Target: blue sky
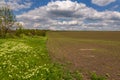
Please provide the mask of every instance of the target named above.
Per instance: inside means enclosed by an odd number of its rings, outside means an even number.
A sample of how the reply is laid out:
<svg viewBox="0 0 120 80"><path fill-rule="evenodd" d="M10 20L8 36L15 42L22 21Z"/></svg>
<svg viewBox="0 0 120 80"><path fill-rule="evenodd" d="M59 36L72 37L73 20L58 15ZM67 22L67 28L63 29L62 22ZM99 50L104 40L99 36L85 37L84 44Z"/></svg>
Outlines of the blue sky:
<svg viewBox="0 0 120 80"><path fill-rule="evenodd" d="M116 0L116 1L110 3L110 4L102 6L92 3L92 1L90 0L70 0L74 2L75 2L75 1L79 3L84 3L85 4L89 7L91 7L99 11L103 11L107 10L114 11L120 11L120 0ZM14 11L17 12L17 14L22 14L20 13L26 12L33 9L38 7L47 5L49 2L54 1L58 1L56 0L22 0L18 3L20 4L24 4L25 2L29 2L27 3L31 2L32 4L30 7L25 9L25 8L22 9L18 11ZM58 0L61 1L66 1L64 0ZM7 2L10 0L5 0ZM13 0L13 1L14 1L15 0Z"/></svg>
<svg viewBox="0 0 120 80"><path fill-rule="evenodd" d="M9 5L13 10L15 14L18 21L19 22L26 28L34 28L43 29L62 30L120 30L120 0L1 0L0 2L0 6Z"/></svg>

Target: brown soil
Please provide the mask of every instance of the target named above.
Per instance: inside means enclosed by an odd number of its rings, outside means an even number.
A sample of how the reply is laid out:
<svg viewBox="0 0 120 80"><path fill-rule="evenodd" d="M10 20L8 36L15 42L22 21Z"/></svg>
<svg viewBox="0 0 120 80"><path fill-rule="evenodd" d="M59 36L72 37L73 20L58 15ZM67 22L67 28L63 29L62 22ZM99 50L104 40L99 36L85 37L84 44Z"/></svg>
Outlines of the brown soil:
<svg viewBox="0 0 120 80"><path fill-rule="evenodd" d="M83 32L82 33L82 34L79 32L77 32L77 34L72 32L68 33L60 32L48 32L48 40L47 45L49 53L51 57L54 62L58 62L66 66L64 67L72 71L77 70L81 71L82 74L83 72L84 79L82 80L90 80L90 74L91 72L95 72L100 75L103 75L108 77L108 80L120 80L120 43L118 39L116 37L115 41L111 35L111 39L105 38L100 38L96 35L96 32L91 32L95 34L90 37L94 37L93 39L91 38L89 38L90 36L87 34ZM79 36L75 37L72 35L84 35L87 37L82 38ZM106 36L107 38L107 34L111 32L104 32L105 36L103 35L104 37ZM119 36L120 32L119 31L119 34L117 33ZM101 35L102 37L102 33L101 31ZM99 34L100 36L100 31ZM73 36L70 36L71 35ZM88 37L87 36L88 35Z"/></svg>

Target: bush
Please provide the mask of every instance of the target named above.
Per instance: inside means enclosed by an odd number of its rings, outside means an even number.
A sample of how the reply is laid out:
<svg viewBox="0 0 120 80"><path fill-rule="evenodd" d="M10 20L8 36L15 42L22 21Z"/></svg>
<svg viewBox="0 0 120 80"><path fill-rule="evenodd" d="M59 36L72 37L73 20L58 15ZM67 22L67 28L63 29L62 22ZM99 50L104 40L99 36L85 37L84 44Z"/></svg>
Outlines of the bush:
<svg viewBox="0 0 120 80"><path fill-rule="evenodd" d="M18 29L14 32L16 32L16 36L20 36L20 34L23 34L29 36L46 36L46 30L41 30L29 29L20 29L22 28Z"/></svg>
<svg viewBox="0 0 120 80"><path fill-rule="evenodd" d="M15 35L11 33L6 33L5 38L15 38Z"/></svg>

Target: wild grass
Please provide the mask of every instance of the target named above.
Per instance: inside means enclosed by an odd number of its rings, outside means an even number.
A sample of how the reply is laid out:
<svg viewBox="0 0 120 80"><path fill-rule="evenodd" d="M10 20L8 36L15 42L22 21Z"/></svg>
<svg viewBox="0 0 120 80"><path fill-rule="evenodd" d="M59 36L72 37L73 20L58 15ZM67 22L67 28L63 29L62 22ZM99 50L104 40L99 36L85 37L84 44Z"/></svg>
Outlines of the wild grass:
<svg viewBox="0 0 120 80"><path fill-rule="evenodd" d="M100 76L95 73L92 73L91 78L91 80L107 80L107 78L103 76Z"/></svg>
<svg viewBox="0 0 120 80"><path fill-rule="evenodd" d="M75 79L80 80L82 79L82 75L81 74L77 72L78 73L74 73L67 71L65 71L63 67L59 64L55 63L52 63L47 51L46 46L46 42L47 38L45 37L30 37L24 36L23 38L9 39L11 38L4 39L0 39L0 80L71 80Z"/></svg>

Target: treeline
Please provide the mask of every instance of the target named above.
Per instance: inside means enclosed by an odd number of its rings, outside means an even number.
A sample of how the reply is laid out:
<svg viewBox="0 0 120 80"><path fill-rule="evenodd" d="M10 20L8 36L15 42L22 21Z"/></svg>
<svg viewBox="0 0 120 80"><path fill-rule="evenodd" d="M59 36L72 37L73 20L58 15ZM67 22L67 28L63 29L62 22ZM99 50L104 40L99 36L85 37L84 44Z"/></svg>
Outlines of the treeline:
<svg viewBox="0 0 120 80"><path fill-rule="evenodd" d="M32 36L30 37L35 36L46 36L46 34L47 30L43 30L35 29L17 29L15 30L9 30L9 32L7 32L4 36L0 34L0 38L13 38L25 36Z"/></svg>
<svg viewBox="0 0 120 80"><path fill-rule="evenodd" d="M46 36L46 34L47 30L43 30L35 29L17 29L14 31L12 31L14 35L15 34L17 36L19 36L23 34L29 36Z"/></svg>

